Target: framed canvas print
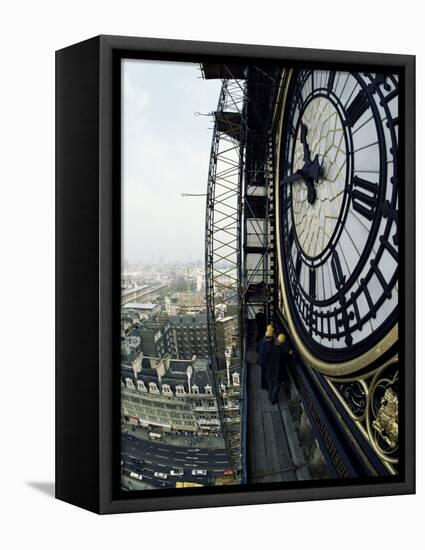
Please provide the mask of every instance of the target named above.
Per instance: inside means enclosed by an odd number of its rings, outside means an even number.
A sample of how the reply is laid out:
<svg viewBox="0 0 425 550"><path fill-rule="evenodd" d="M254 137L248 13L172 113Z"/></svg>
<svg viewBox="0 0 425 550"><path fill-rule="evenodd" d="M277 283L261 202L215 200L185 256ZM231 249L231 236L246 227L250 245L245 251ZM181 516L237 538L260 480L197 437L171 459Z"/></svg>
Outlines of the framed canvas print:
<svg viewBox="0 0 425 550"><path fill-rule="evenodd" d="M412 493L414 489L414 153L415 65L413 56L105 36L100 36L56 52L57 309L56 362L56 497L98 513L108 513Z"/></svg>

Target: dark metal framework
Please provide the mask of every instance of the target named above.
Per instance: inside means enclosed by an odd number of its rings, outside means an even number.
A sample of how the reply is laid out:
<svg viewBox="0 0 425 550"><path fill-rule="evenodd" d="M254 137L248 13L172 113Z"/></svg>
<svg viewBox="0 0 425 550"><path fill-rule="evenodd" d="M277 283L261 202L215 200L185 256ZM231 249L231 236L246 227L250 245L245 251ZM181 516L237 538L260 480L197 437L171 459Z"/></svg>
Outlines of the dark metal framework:
<svg viewBox="0 0 425 550"><path fill-rule="evenodd" d="M274 218L274 156L272 143L273 139L271 128L274 100L280 88L279 69L272 67L251 66L248 71L247 88L247 119L249 127L247 135L244 193L244 215L242 307L245 323L254 320L258 313L264 314L265 323L274 322L275 280L274 233L275 229Z"/></svg>
<svg viewBox="0 0 425 550"><path fill-rule="evenodd" d="M56 497L98 513L109 513L311 500L413 493L415 489L414 286L415 68L415 57L409 56L213 43L106 36L100 36L57 52L56 93L56 167L57 202L56 241L57 283L56 380ZM400 137L401 177L405 185L400 222L404 255L400 260L400 283L404 289L404 300L400 301L403 345L401 355L406 370L401 390L405 406L400 422L405 456L399 476L391 484L386 480L359 478L351 481L327 480L316 482L195 488L184 490L166 490L132 494L119 492L120 385L119 336L120 232L120 60L128 57L197 62L212 61L219 65L261 65L272 62L287 66L318 66L377 72L400 71L403 78L400 90L400 104L405 130Z"/></svg>
<svg viewBox="0 0 425 550"><path fill-rule="evenodd" d="M243 400L243 389L236 389L231 375L235 373L241 374L241 342L240 337L235 349L230 350L226 357L220 356L217 349L216 323L219 317L225 315L225 311L230 305L237 309L237 318L236 333L241 335L240 297L241 275L240 267L241 227L241 194L245 153L244 137L246 124L244 112L245 100L245 82L237 79L227 78L222 80L222 86L216 111L214 115L214 126L208 178L206 210L206 243L205 250L207 319L209 332L209 343L213 377L221 427L229 457L230 462L239 479L241 474L241 404ZM225 404L231 402L238 402L236 407ZM237 387L242 388L238 382Z"/></svg>
<svg viewBox="0 0 425 550"><path fill-rule="evenodd" d="M247 399L246 380L247 325L260 311L268 322L273 319L274 289L273 221L273 159L271 141L271 103L277 86L278 69L253 66L233 67L225 64L212 69L208 64L203 67L204 77L224 75L217 109L214 115L214 124L208 181L206 211L206 295L210 350L221 424L230 460L241 481L246 481L245 452L245 437L247 421L245 403ZM238 345L231 357L226 358L226 370L217 349L216 325L221 306L237 306L237 323ZM234 385L230 381L229 373L238 372L241 380L237 397L239 405L231 410L225 406L225 399L234 397Z"/></svg>

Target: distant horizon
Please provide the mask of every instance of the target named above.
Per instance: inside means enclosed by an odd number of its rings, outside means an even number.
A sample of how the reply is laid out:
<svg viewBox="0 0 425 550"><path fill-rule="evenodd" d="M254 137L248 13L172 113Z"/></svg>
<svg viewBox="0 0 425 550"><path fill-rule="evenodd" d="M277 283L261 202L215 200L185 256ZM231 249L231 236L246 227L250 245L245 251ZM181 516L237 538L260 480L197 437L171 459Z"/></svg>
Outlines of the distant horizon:
<svg viewBox="0 0 425 550"><path fill-rule="evenodd" d="M215 110L218 102L221 82L202 80L199 64L127 59L122 61L122 199L122 259L132 264L158 264L162 258L167 258L167 262L195 262L203 258L205 251L205 196L181 197L181 193L206 194L213 122L210 116L195 116L195 113L207 114Z"/></svg>

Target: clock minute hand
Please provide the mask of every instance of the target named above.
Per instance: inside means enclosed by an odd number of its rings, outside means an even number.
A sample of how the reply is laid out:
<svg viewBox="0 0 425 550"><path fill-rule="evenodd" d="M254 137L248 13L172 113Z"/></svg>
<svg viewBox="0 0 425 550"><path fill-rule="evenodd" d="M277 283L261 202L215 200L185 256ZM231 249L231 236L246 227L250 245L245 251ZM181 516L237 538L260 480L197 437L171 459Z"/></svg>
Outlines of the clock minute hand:
<svg viewBox="0 0 425 550"><path fill-rule="evenodd" d="M284 185L289 184L296 181L305 179L304 178L304 176L301 170L297 170L297 171L282 180L281 179L281 184Z"/></svg>
<svg viewBox="0 0 425 550"><path fill-rule="evenodd" d="M303 153L304 153L303 157L304 163L309 163L310 161L310 154L309 147L307 141L307 136L308 130L307 126L303 123L301 123L301 131L300 140L303 145Z"/></svg>

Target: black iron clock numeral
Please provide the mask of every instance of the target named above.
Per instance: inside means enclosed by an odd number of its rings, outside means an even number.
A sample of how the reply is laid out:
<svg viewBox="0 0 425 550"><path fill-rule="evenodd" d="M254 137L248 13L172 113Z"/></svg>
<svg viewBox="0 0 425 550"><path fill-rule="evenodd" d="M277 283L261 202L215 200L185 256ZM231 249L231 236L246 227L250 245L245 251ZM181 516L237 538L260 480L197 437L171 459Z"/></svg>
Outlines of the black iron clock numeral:
<svg viewBox="0 0 425 550"><path fill-rule="evenodd" d="M288 238L288 250L290 251L292 247L293 241L294 243L295 233L294 226L292 226L289 233Z"/></svg>
<svg viewBox="0 0 425 550"><path fill-rule="evenodd" d="M327 90L330 91L332 90L334 83L335 79L335 75L336 75L335 71L331 71L329 75L327 86Z"/></svg>
<svg viewBox="0 0 425 550"><path fill-rule="evenodd" d="M331 267L333 275L336 288L339 290L344 286L346 278L343 273L338 253L334 249L332 256L331 263Z"/></svg>
<svg viewBox="0 0 425 550"><path fill-rule="evenodd" d="M283 202L282 200L283 206L283 210L286 212L288 212L291 204L290 199L289 193L284 193L283 196Z"/></svg>
<svg viewBox="0 0 425 550"><path fill-rule="evenodd" d="M381 85L385 89L383 90L389 91L391 88L387 81L387 76L381 73L377 73L374 78L371 76L366 74L365 76L369 76L371 82L367 87L367 88L370 93L375 93Z"/></svg>
<svg viewBox="0 0 425 550"><path fill-rule="evenodd" d="M350 331L350 321L354 320L354 314L352 311L348 312L347 309L347 305L345 297L340 298L341 312L341 318L336 321L338 326L344 327L345 338L345 342L347 346L351 346L353 342L353 338Z"/></svg>
<svg viewBox="0 0 425 550"><path fill-rule="evenodd" d="M354 126L356 123L369 107L369 103L365 91L361 90L354 99L349 106L346 111L347 119L346 124L349 126Z"/></svg>
<svg viewBox="0 0 425 550"><path fill-rule="evenodd" d="M297 278L298 279L299 279L301 270L302 262L301 258L301 254L298 252L296 260L295 270Z"/></svg>
<svg viewBox="0 0 425 550"><path fill-rule="evenodd" d="M315 269L310 269L309 272L309 295L312 300L315 300L316 296L316 273Z"/></svg>
<svg viewBox="0 0 425 550"><path fill-rule="evenodd" d="M362 332L363 324L358 307L356 294L353 292L350 297L352 302L356 320L357 322L357 329Z"/></svg>
<svg viewBox="0 0 425 550"><path fill-rule="evenodd" d="M389 201L385 201L385 202L381 204L381 211L384 218L388 218L389 217L396 225L396 232L393 238L393 242L396 246L397 245L399 244L399 235L398 216L398 212L396 209L392 208L390 203Z"/></svg>
<svg viewBox="0 0 425 550"><path fill-rule="evenodd" d="M372 221L374 217L378 199L378 184L370 182L354 175L353 180L352 201L353 207L356 211L369 220Z"/></svg>
<svg viewBox="0 0 425 550"><path fill-rule="evenodd" d="M384 276L380 270L378 262L375 260L371 260L370 263L371 266L382 287L384 294L388 299L391 298L391 290Z"/></svg>
<svg viewBox="0 0 425 550"><path fill-rule="evenodd" d="M301 110L303 106L303 102L301 94L301 92L299 91L295 98L295 104L298 109Z"/></svg>

